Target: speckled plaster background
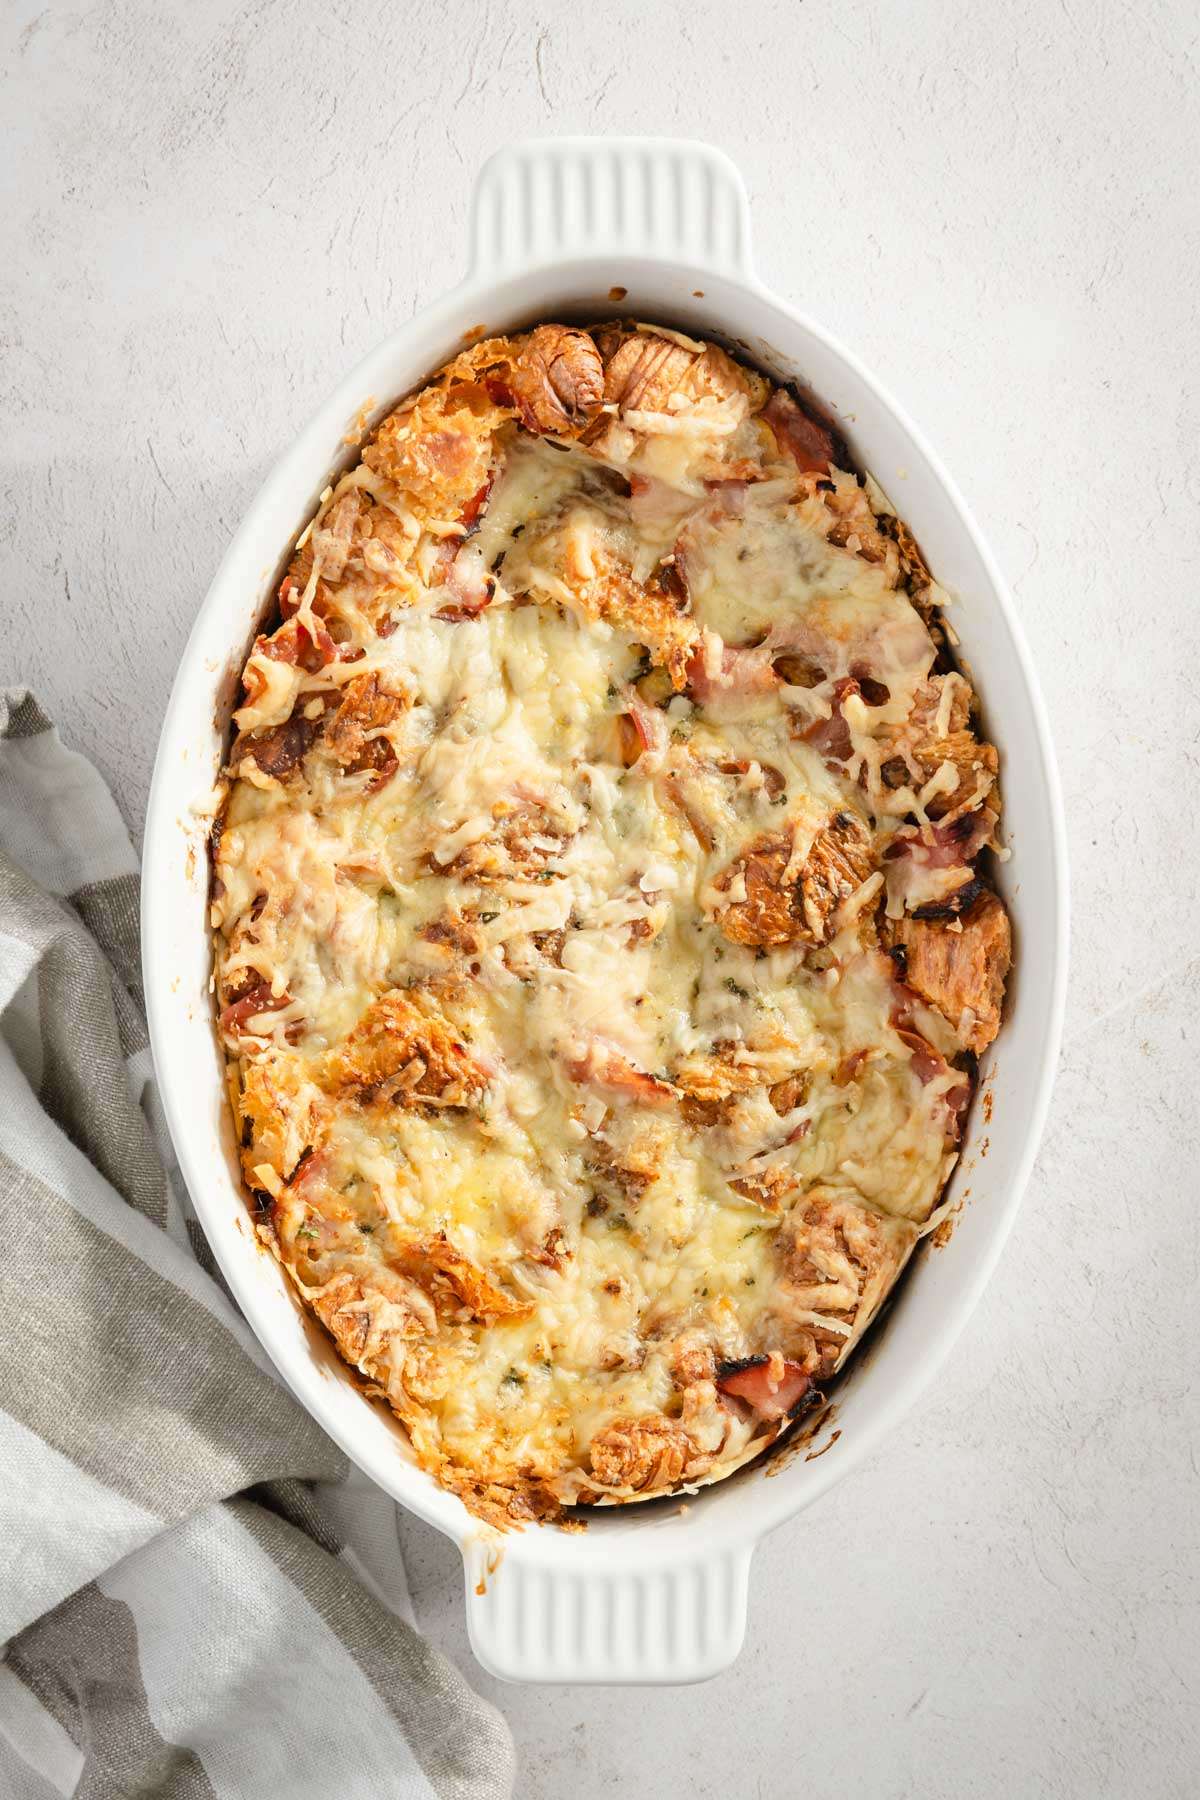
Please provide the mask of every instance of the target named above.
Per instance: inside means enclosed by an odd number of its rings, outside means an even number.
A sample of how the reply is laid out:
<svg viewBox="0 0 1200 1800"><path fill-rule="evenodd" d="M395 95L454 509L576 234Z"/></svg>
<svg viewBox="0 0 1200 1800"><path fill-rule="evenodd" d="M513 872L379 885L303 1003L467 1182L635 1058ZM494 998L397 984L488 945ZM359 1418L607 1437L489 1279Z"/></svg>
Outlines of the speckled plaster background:
<svg viewBox="0 0 1200 1800"><path fill-rule="evenodd" d="M508 1713L522 1754L521 1800L588 1800L617 1791L699 1797L1187 1796L1197 1791L1198 1551L1197 959L1200 347L1200 54L1193 6L1032 0L646 5L351 5L348 0L89 5L8 0L2 16L0 268L0 678L31 680L70 740L96 758L138 829L160 716L190 621L233 526L277 453L341 371L461 272L469 186L483 156L510 136L539 132L649 130L706 135L732 152L748 180L762 274L857 348L926 428L952 467L1011 579L1049 701L1066 789L1074 876L1074 956L1065 1054L1046 1142L1011 1246L944 1379L887 1449L759 1552L746 1651L736 1669L702 1690L646 1692L497 1689L469 1662L454 1551L417 1522L401 1526L424 1626Z"/></svg>

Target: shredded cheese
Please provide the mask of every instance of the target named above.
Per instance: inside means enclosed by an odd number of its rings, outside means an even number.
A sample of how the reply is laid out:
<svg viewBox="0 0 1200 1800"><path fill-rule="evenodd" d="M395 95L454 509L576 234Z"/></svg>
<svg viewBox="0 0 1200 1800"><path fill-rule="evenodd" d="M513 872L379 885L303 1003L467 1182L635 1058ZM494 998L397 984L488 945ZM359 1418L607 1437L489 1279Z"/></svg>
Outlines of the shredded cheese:
<svg viewBox="0 0 1200 1800"><path fill-rule="evenodd" d="M768 385L692 339L639 326L606 338L542 326L574 369L575 416L547 382L548 339L484 341L379 431L362 464L326 491L292 563L293 618L259 641L248 662L213 873L218 999L237 1097L248 1182L271 1202L264 1231L311 1306L405 1421L419 1459L487 1518L510 1519L589 1499L627 1500L728 1474L781 1429L772 1397L829 1376L857 1342L934 1211L953 1161L965 1002L952 1018L904 987L886 950L887 920L948 881L938 830L989 803L995 766L964 724L971 691L960 674L936 672L937 644L909 594L898 541L853 475L807 470L762 419ZM768 1388L721 1373L754 1357L771 1358Z"/></svg>

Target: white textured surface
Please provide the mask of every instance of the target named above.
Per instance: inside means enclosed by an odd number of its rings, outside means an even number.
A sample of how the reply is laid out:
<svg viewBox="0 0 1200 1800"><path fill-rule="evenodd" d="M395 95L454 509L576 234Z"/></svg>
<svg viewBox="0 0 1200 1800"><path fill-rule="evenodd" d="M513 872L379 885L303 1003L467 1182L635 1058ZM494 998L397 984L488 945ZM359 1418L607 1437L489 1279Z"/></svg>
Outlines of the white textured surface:
<svg viewBox="0 0 1200 1800"><path fill-rule="evenodd" d="M1200 253L1196 31L1192 6L875 4L638 6L373 9L326 3L38 6L11 0L3 15L0 175L0 445L6 494L0 519L1 677L32 680L74 744L99 760L135 828L144 805L158 717L189 622L228 533L280 447L349 363L461 271L474 169L504 139L537 130L700 132L729 150L747 175L761 272L855 346L931 433L1011 575L1055 721L1072 830L1076 935L1068 1041L1047 1143L1010 1251L937 1392L873 1463L765 1545L755 1563L747 1652L728 1676L682 1694L494 1689L523 1749L522 1800L591 1800L621 1783L670 1796L737 1796L1184 1795L1195 1789L1200 1513L1196 1503L1197 1125L1194 1022L1200 991L1194 932L1200 650L1196 274ZM405 1524L415 1600L427 1630L467 1663L457 1555L430 1530Z"/></svg>

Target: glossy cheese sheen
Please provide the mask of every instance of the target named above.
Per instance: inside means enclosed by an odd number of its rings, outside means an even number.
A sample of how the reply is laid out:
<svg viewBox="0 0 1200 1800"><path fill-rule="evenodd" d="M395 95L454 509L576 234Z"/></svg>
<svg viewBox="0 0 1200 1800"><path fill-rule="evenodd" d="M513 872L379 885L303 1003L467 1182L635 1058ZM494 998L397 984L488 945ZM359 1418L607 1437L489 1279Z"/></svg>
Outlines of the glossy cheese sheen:
<svg viewBox="0 0 1200 1800"><path fill-rule="evenodd" d="M214 874L218 988L249 1184L261 1193L268 1238L327 1327L405 1420L420 1459L488 1518L518 1518L582 1500L629 1499L722 1475L776 1435L780 1424L719 1390L723 1364L768 1355L827 1378L864 1330L933 1213L952 1162L969 1006L954 1017L902 983L880 937L890 861L936 855L952 798L969 796L944 684L928 622L931 589L852 474L802 468L762 417L768 385L702 346L675 352L649 329L596 340L601 382L571 417L542 381L537 338L480 345L382 428L364 463L329 493L284 582L286 619L251 654ZM678 373L673 389L644 375L645 355ZM993 783L972 764L976 814Z"/></svg>

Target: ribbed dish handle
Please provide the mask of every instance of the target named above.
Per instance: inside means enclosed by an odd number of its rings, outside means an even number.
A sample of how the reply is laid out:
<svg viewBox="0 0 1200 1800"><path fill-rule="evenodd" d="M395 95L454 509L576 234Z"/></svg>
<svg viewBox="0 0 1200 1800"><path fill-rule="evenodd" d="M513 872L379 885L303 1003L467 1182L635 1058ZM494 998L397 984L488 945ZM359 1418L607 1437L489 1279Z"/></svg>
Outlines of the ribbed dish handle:
<svg viewBox="0 0 1200 1800"><path fill-rule="evenodd" d="M665 1554L661 1562L621 1568L619 1552L612 1567L521 1562L521 1549L503 1553L493 1568L488 1546L471 1544L464 1551L468 1627L473 1653L489 1674L514 1682L585 1684L680 1684L702 1681L720 1673L736 1659L744 1640L751 1547L721 1548L673 1562Z"/></svg>
<svg viewBox="0 0 1200 1800"><path fill-rule="evenodd" d="M476 183L471 220L471 278L505 275L571 258L628 256L675 262L699 270L745 276L751 272L749 206L741 175L727 156L712 147L692 140L576 137L527 140L501 150L486 163Z"/></svg>

